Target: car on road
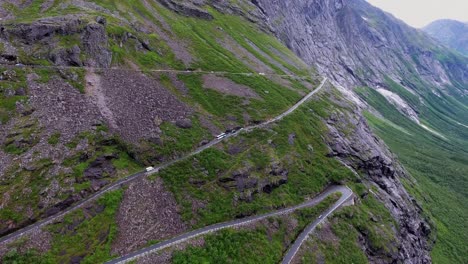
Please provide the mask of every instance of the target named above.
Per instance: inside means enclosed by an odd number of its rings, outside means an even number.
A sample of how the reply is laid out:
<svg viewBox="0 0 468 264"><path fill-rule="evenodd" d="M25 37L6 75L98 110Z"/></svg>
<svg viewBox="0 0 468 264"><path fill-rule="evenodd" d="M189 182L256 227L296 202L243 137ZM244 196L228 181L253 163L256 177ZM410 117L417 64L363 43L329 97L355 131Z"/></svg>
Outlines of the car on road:
<svg viewBox="0 0 468 264"><path fill-rule="evenodd" d="M221 133L223 134L218 134L220 135L216 136L217 139L221 139L227 136L227 134L225 133Z"/></svg>
<svg viewBox="0 0 468 264"><path fill-rule="evenodd" d="M262 76L265 76L266 74L262 72L257 73Z"/></svg>
<svg viewBox="0 0 468 264"><path fill-rule="evenodd" d="M146 172L149 172L154 170L154 167L151 166L146 168Z"/></svg>

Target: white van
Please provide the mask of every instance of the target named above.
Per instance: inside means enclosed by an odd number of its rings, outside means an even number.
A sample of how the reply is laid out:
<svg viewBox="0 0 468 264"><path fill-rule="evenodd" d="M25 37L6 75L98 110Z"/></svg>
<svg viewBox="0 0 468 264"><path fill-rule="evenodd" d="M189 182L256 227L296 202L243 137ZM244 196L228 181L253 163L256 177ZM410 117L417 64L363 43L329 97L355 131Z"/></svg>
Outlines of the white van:
<svg viewBox="0 0 468 264"><path fill-rule="evenodd" d="M222 139L222 138L226 137L226 133L223 133L215 137L218 139Z"/></svg>
<svg viewBox="0 0 468 264"><path fill-rule="evenodd" d="M149 172L154 170L154 167L151 166L146 168L146 172Z"/></svg>

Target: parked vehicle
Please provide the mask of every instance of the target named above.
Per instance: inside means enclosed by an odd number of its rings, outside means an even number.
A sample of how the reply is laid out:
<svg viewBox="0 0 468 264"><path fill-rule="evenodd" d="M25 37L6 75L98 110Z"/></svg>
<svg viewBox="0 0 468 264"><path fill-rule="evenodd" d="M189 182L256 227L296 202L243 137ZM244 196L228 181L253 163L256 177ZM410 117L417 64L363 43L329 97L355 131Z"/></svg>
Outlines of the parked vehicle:
<svg viewBox="0 0 468 264"><path fill-rule="evenodd" d="M151 166L146 168L146 172L149 172L154 170L154 167Z"/></svg>

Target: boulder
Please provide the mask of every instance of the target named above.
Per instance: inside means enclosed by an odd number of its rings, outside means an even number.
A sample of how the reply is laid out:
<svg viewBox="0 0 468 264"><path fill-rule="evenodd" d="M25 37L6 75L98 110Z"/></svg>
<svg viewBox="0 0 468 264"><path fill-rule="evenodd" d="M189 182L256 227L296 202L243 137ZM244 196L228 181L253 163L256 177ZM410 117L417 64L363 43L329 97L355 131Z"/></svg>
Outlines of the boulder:
<svg viewBox="0 0 468 264"><path fill-rule="evenodd" d="M107 68L110 66L112 59L112 54L108 47L108 37L105 28L102 24L96 23L89 23L85 28L82 38L82 43L85 51L89 59L86 62L87 66Z"/></svg>
<svg viewBox="0 0 468 264"><path fill-rule="evenodd" d="M85 169L84 174L82 179L77 179L77 182L82 182L92 180L90 181L111 177L115 175L116 171L116 170L112 163L112 160L118 158L117 156L113 155L107 155L99 157L97 159L90 163L89 167ZM99 183L95 183L98 184L99 186Z"/></svg>
<svg viewBox="0 0 468 264"><path fill-rule="evenodd" d="M180 128L187 129L192 128L193 125L191 120L186 118L184 119L180 119L176 121L176 126Z"/></svg>
<svg viewBox="0 0 468 264"><path fill-rule="evenodd" d="M50 60L56 65L65 66L75 66L79 67L83 66L83 64L80 57L81 53L81 49L76 45L71 48L63 48L53 51L49 56Z"/></svg>

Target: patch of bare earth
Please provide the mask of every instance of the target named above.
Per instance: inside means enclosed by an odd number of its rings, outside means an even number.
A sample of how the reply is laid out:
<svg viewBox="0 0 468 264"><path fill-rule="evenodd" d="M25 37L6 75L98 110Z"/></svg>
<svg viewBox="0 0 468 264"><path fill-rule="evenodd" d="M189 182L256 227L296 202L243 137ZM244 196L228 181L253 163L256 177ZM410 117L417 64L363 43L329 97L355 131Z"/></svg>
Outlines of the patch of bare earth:
<svg viewBox="0 0 468 264"><path fill-rule="evenodd" d="M186 104L182 102L158 81L143 74L138 72L114 69L103 72L101 76L101 84L102 92L106 100L106 106L112 114L121 136L128 141L133 142L137 142L141 139L150 138L156 136L160 131L158 125L160 124L159 120L173 122L189 117L194 112Z"/></svg>
<svg viewBox="0 0 468 264"><path fill-rule="evenodd" d="M248 67L257 72L271 73L275 73L273 69L255 56L246 49L240 45L230 36L226 34L223 40L218 39L218 43L222 45L226 49L235 55L239 59L243 61Z"/></svg>
<svg viewBox="0 0 468 264"><path fill-rule="evenodd" d="M303 68L307 68L307 65L303 62L299 60L295 60L291 58L282 52L273 47L270 46L269 48L275 55L279 57L284 61L290 65L291 65L298 69Z"/></svg>
<svg viewBox="0 0 468 264"><path fill-rule="evenodd" d="M188 89L183 81L179 80L176 73L167 73L167 74L171 80L172 84L176 87L178 91L184 95L188 95L189 89Z"/></svg>
<svg viewBox="0 0 468 264"><path fill-rule="evenodd" d="M52 236L49 232L39 229L35 229L32 233L13 242L8 244L0 244L0 261L6 253L16 248L19 254L24 254L31 250L36 250L39 254L44 253L51 249Z"/></svg>
<svg viewBox="0 0 468 264"><path fill-rule="evenodd" d="M203 86L206 88L215 90L225 94L227 94L241 97L259 99L263 99L259 95L246 86L238 84L224 77L217 76L213 74L207 74L203 76Z"/></svg>
<svg viewBox="0 0 468 264"><path fill-rule="evenodd" d="M217 40L223 47L229 51L248 66L252 70L256 72L260 72L272 74L276 74L275 70L254 55L246 49L240 45L230 36L226 35L223 40ZM276 75L267 75L266 77L272 81L288 88L292 90L296 90L292 86L291 82L288 80ZM273 60L270 57L269 60Z"/></svg>
<svg viewBox="0 0 468 264"><path fill-rule="evenodd" d="M85 78L86 80L86 92L93 100L96 104L100 111L102 115L107 121L111 128L117 129L117 124L112 111L108 108L107 103L107 99L104 94L102 90L101 81L101 77L93 71L87 71Z"/></svg>
<svg viewBox="0 0 468 264"><path fill-rule="evenodd" d="M213 124L215 123L211 122L210 117L207 117L203 115L202 114L199 118L200 122L202 126L203 127L209 130L212 135L216 135L220 134L222 130L215 125Z"/></svg>
<svg viewBox="0 0 468 264"><path fill-rule="evenodd" d="M52 7L55 2L55 0L48 0L44 1L41 5L41 12L45 12L46 11L50 8Z"/></svg>
<svg viewBox="0 0 468 264"><path fill-rule="evenodd" d="M117 220L119 231L112 250L115 253L121 255L127 254L146 245L150 241L164 240L187 231L187 226L180 217L178 206L171 192L166 191L160 178L157 178L154 182L147 179L141 179L131 184L125 192L124 198L120 206L117 216Z"/></svg>
<svg viewBox="0 0 468 264"><path fill-rule="evenodd" d="M158 21L161 27L153 24L149 25L167 44L173 51L176 58L184 63L185 66L189 66L193 62L193 58L191 54L188 50L188 45L184 42L174 37L170 26L159 14L151 5L147 0L144 0L143 3L146 8L151 12ZM160 4L155 1L155 4Z"/></svg>
<svg viewBox="0 0 468 264"><path fill-rule="evenodd" d="M321 227L319 231L318 229L314 236L321 241L328 242L326 243L330 243L334 246L338 246L339 244L339 239L333 232L331 228L331 224L329 222L325 222Z"/></svg>
<svg viewBox="0 0 468 264"><path fill-rule="evenodd" d="M266 53L256 45L252 42L250 40L246 39L247 43L257 52L263 57L269 61L272 65L274 65L280 69L287 74L291 74L292 73L279 62Z"/></svg>
<svg viewBox="0 0 468 264"><path fill-rule="evenodd" d="M13 159L11 155L6 154L3 150L0 150L0 179L2 175L4 175L5 172L7 168L7 164L11 164L12 159ZM1 206L0 208L1 210Z"/></svg>

